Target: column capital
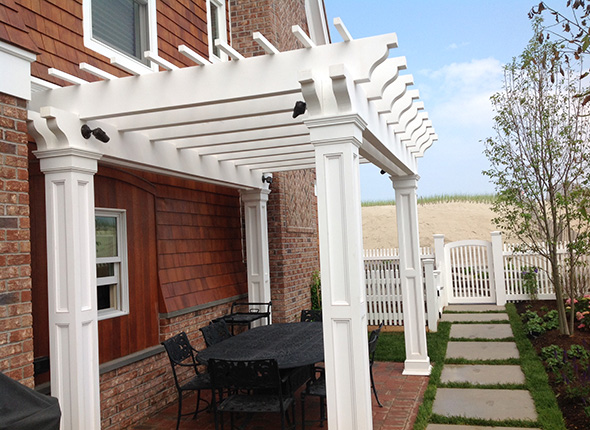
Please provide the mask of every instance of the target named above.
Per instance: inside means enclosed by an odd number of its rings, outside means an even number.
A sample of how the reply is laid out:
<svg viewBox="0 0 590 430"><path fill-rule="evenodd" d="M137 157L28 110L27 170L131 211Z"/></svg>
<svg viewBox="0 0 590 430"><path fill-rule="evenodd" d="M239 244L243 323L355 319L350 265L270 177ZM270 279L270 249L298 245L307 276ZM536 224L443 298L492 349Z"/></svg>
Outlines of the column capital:
<svg viewBox="0 0 590 430"><path fill-rule="evenodd" d="M271 190L269 189L251 189L247 190L240 190L240 194L243 202L247 202L260 201L264 202L268 201Z"/></svg>
<svg viewBox="0 0 590 430"><path fill-rule="evenodd" d="M358 127L362 129L366 129L368 124L360 115L356 114L347 114L345 115L328 116L317 118L309 119L304 121L305 125L309 128L315 128L319 127L349 124L354 124Z"/></svg>
<svg viewBox="0 0 590 430"><path fill-rule="evenodd" d="M65 172L76 171L81 173L96 174L98 167L98 161L103 155L93 151L88 151L76 148L59 148L61 149L42 150L34 151L35 156L40 160L40 167L42 172L46 173Z"/></svg>
<svg viewBox="0 0 590 430"><path fill-rule="evenodd" d="M310 131L311 138L311 142L315 147L324 146L342 143L353 143L357 148L361 147L363 140L363 131L367 128L367 124L365 120L357 114L341 115L317 118L306 120L305 124Z"/></svg>
<svg viewBox="0 0 590 430"><path fill-rule="evenodd" d="M416 189L418 180L420 179L420 175L409 175L405 176L401 176L397 177L393 176L390 176L390 180L392 181L394 189L412 189L410 188Z"/></svg>

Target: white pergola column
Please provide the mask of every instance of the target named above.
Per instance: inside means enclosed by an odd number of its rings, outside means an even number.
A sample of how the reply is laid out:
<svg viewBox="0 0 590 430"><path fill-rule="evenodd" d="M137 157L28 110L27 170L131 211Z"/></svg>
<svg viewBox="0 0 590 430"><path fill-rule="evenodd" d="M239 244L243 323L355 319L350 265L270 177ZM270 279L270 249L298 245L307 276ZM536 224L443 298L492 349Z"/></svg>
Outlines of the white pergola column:
<svg viewBox="0 0 590 430"><path fill-rule="evenodd" d="M70 148L36 152L41 168L45 175L47 238L49 320L50 348L51 394L59 399L62 415L61 430L100 429L100 405L97 308L94 191L93 180L100 154Z"/></svg>
<svg viewBox="0 0 590 430"><path fill-rule="evenodd" d="M395 193L400 263L400 271L403 305L405 345L406 349L406 357L403 374L408 375L429 375L431 371L431 365L427 350L425 318L425 311L422 268L420 258L420 250L418 224L417 201L416 193L418 176L414 175L403 177L391 177Z"/></svg>
<svg viewBox="0 0 590 430"><path fill-rule="evenodd" d="M270 190L266 189L261 189L257 190L249 190L240 192L244 207L247 264L248 284L248 300L251 302L268 302L271 300L270 285L270 270L268 236L267 203L269 198Z"/></svg>
<svg viewBox="0 0 590 430"><path fill-rule="evenodd" d="M340 430L372 429L372 411L368 356L367 309L362 256L362 232L359 175L359 148L362 142L362 132L366 125L356 114L307 121L315 151L317 182L323 321L328 419L330 427Z"/></svg>

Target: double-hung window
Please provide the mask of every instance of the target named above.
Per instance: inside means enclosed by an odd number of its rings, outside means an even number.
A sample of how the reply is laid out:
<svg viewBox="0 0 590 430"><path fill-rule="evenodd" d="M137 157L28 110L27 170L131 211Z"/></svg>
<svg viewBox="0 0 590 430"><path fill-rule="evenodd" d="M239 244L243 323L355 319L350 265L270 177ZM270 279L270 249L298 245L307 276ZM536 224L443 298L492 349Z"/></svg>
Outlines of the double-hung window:
<svg viewBox="0 0 590 430"><path fill-rule="evenodd" d="M219 39L224 42L227 42L226 10L225 5L225 0L207 0L208 24L208 31L209 53L211 60L227 60L227 56L215 45L215 40Z"/></svg>
<svg viewBox="0 0 590 430"><path fill-rule="evenodd" d="M127 247L126 224L126 214L125 210L107 209L95 209L96 244L96 265L98 312L99 319L111 318L129 313L128 275L127 270Z"/></svg>
<svg viewBox="0 0 590 430"><path fill-rule="evenodd" d="M117 57L117 61L129 69L140 73L152 70L151 66L144 56L145 51L157 49L156 18L156 0L84 0L84 42L87 47L109 58Z"/></svg>

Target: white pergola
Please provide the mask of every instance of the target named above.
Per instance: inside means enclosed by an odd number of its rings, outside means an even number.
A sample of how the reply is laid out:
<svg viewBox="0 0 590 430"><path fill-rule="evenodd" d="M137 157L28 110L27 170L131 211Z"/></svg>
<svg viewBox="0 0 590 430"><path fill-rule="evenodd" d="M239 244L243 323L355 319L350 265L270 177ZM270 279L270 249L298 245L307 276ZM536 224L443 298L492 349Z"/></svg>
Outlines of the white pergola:
<svg viewBox="0 0 590 430"><path fill-rule="evenodd" d="M345 42L316 46L295 26L293 30L306 48L280 53L260 34L253 35L268 54L246 59L226 45L221 47L233 61L211 64L180 46L181 51L202 65L178 69L155 55L149 57L167 70L119 79L94 69L104 80L34 93L30 104L29 129L38 144L36 153L46 180L49 310L52 394L60 398L64 429L100 429L100 407L95 263L94 198L93 178L99 162L240 188L245 206L249 295L252 301L270 300L269 264L266 211L269 190L262 174L316 167L328 412L331 429L372 429L372 416L367 345L366 303L363 274L359 162L371 162L390 175L396 196L407 358L405 362L405 374L429 375L431 366L427 354L416 198L417 160L437 137L415 89L411 91L412 76L399 74L406 66L404 57L390 57L390 50L398 45L395 33L354 41L339 21L335 22ZM111 140L107 143L81 137L81 125L103 128ZM308 112L293 119L293 107L298 100L305 100Z"/></svg>

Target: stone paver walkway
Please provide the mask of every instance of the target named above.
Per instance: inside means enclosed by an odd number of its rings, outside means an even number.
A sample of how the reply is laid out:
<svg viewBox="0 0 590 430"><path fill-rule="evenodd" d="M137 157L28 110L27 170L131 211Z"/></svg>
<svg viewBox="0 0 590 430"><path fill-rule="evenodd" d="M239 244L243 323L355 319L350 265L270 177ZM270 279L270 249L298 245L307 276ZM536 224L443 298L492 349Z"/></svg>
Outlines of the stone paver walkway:
<svg viewBox="0 0 590 430"><path fill-rule="evenodd" d="M443 315L442 321L448 321L452 323L446 358L462 359L475 362L466 364L445 364L441 376L441 384L456 383L467 383L473 386L469 388L438 388L433 406L433 414L448 417L462 417L488 420L495 422L510 420L537 421L537 414L532 397L526 389L499 389L489 387L501 384L524 385L525 377L519 365L499 365L478 363L479 360L502 360L519 357L517 346L511 339L513 335L510 324L491 323L508 319L504 306L488 305L454 305L446 307L446 311L467 313L451 313ZM436 424L429 424L426 430L522 430L522 428L507 427Z"/></svg>

